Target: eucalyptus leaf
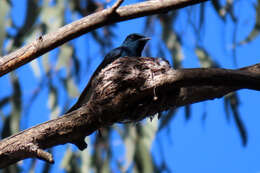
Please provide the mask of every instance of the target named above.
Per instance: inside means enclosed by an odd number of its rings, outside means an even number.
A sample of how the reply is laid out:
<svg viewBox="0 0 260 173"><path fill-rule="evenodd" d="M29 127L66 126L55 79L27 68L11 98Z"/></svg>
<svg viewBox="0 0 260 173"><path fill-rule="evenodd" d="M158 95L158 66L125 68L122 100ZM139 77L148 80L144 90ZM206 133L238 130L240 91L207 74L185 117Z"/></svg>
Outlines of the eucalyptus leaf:
<svg viewBox="0 0 260 173"><path fill-rule="evenodd" d="M195 52L199 60L201 67L207 68L212 67L219 67L218 62L217 64L209 54L203 47L197 46L195 50Z"/></svg>
<svg viewBox="0 0 260 173"><path fill-rule="evenodd" d="M9 14L10 8L10 7L8 3L6 2L8 1L1 0L0 3L0 56L4 54L2 52L3 48L3 44L6 36L6 21L9 20L7 17L8 12Z"/></svg>
<svg viewBox="0 0 260 173"><path fill-rule="evenodd" d="M50 117L51 115L51 119L57 118L57 117L60 113L60 108L58 104L58 95L57 88L52 85L50 85L49 88L48 102L47 102L49 109L50 107L51 112Z"/></svg>
<svg viewBox="0 0 260 173"><path fill-rule="evenodd" d="M55 4L56 5L50 6L48 1L44 1L41 14L40 16L42 23L44 23L47 27L47 32L54 32L60 27L64 24L64 1L60 0L57 0Z"/></svg>
<svg viewBox="0 0 260 173"><path fill-rule="evenodd" d="M139 129L139 131L138 136L136 140L136 147L134 160L137 173L138 172L154 172L153 169L153 163L151 157L152 159L150 152L151 148L150 147L150 143L149 136L147 139L144 133L145 130L140 127L138 127L142 129Z"/></svg>
<svg viewBox="0 0 260 173"><path fill-rule="evenodd" d="M47 53L43 55L41 59L42 63L41 61L43 68L43 69L45 72L45 74L48 74L50 72L51 68L51 64L49 58L50 60L50 55L51 54Z"/></svg>
<svg viewBox="0 0 260 173"><path fill-rule="evenodd" d="M37 21L40 9L38 5L38 1L36 0L30 0L25 2L27 2L26 6L27 5L26 11L25 20L21 28L18 28L18 32L15 36L14 43L14 47L21 47L21 46L25 40L29 41L28 40L27 36L31 35L32 32L34 32L34 29L33 29L36 22Z"/></svg>
<svg viewBox="0 0 260 173"><path fill-rule="evenodd" d="M10 80L12 85L13 91L11 99L11 107L12 105L11 112L11 116L10 121L11 133L13 134L19 132L20 128L20 120L21 116L22 104L21 98L22 94L20 83L18 77L15 72L11 72L10 75Z"/></svg>
<svg viewBox="0 0 260 173"><path fill-rule="evenodd" d="M146 121L146 124L145 125L141 127L143 132L143 136L145 136L141 139L143 139L145 144L147 148L151 150L152 144L156 135L157 130L158 128L158 124L159 120L156 118L154 118L151 122L148 118Z"/></svg>
<svg viewBox="0 0 260 173"><path fill-rule="evenodd" d="M125 127L125 133L123 137L123 141L125 145L126 154L125 159L125 164L122 169L124 170L122 171L126 171L133 162L134 158L134 152L136 148L135 143L137 135L136 133L135 126L128 125L126 126Z"/></svg>
<svg viewBox="0 0 260 173"><path fill-rule="evenodd" d="M241 121L241 116L239 112L239 99L236 93L234 92L233 92L226 97L226 101L224 102L228 102L225 104L228 104L228 108L230 108L236 124L242 141L242 143L244 146L247 145L248 137L246 129L244 124L242 120Z"/></svg>
<svg viewBox="0 0 260 173"><path fill-rule="evenodd" d="M173 24L174 23L177 16L177 14L176 12L172 12L172 13L160 15L161 22L162 26L162 38L170 52L171 53L174 64L173 64L176 69L181 67L181 63L183 59L184 56L182 50L180 40L180 38L176 32L174 31Z"/></svg>
<svg viewBox="0 0 260 173"><path fill-rule="evenodd" d="M65 44L60 47L60 51L58 61L56 65L56 69L59 70L62 68L64 68L69 67L70 61L73 55L73 48L67 44Z"/></svg>
<svg viewBox="0 0 260 173"><path fill-rule="evenodd" d="M66 88L70 97L75 98L79 96L80 94L78 88L77 88L75 83L73 79L70 77L68 78L66 78L65 81Z"/></svg>
<svg viewBox="0 0 260 173"><path fill-rule="evenodd" d="M81 163L80 167L81 173L86 173L91 172L91 165L92 159L90 151L91 151L91 145L89 145L88 148L79 153L80 155ZM85 139L87 144L91 143L90 142L90 139L88 138L86 139Z"/></svg>
<svg viewBox="0 0 260 173"><path fill-rule="evenodd" d="M66 151L61 163L60 167L63 168L68 172L70 172L72 168L71 167L70 162L73 158L73 152L71 148L72 147L67 147Z"/></svg>
<svg viewBox="0 0 260 173"><path fill-rule="evenodd" d="M34 75L38 78L40 78L41 74L40 68L39 61L40 60L36 59L34 60L30 63L30 67L31 66L33 73L34 71Z"/></svg>
<svg viewBox="0 0 260 173"><path fill-rule="evenodd" d="M256 7L256 11L255 24L252 30L248 36L242 41L238 44L241 45L246 44L252 41L259 35L260 31L260 0L256 1L258 2Z"/></svg>
<svg viewBox="0 0 260 173"><path fill-rule="evenodd" d="M219 0L212 0L212 4L215 10L219 16L220 18L224 20L225 14L226 16L226 11L225 10L221 5Z"/></svg>

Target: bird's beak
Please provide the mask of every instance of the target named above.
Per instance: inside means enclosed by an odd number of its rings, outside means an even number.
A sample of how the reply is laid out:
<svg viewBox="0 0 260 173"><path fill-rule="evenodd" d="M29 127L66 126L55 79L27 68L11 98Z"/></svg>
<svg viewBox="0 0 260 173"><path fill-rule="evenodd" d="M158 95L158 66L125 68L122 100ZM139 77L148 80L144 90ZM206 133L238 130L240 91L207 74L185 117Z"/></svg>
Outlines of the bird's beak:
<svg viewBox="0 0 260 173"><path fill-rule="evenodd" d="M144 41L148 41L152 38L148 37L143 37L145 38L141 38L140 40Z"/></svg>

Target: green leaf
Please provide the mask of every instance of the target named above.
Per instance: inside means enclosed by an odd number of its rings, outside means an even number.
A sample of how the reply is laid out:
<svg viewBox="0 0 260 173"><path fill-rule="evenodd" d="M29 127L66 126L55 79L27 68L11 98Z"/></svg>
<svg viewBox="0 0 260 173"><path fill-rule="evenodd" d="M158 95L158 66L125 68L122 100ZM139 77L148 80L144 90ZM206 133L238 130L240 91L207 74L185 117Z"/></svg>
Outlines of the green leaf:
<svg viewBox="0 0 260 173"><path fill-rule="evenodd" d="M125 125L125 130L123 136L122 136L124 144L125 144L126 151L126 155L125 158L126 162L122 169L124 170L122 171L126 171L133 162L134 156L134 152L136 148L135 142L136 140L137 135L136 133L136 129L135 129L136 127L132 125Z"/></svg>
<svg viewBox="0 0 260 173"><path fill-rule="evenodd" d="M60 113L60 107L58 105L58 95L57 88L56 88L52 85L50 85L49 88L48 103L47 102L49 109L50 107L51 112L50 117L51 115L51 119L57 118Z"/></svg>
<svg viewBox="0 0 260 173"><path fill-rule="evenodd" d="M203 47L197 46L195 50L195 52L200 62L201 67L207 68L212 67L219 67L219 65L213 60L209 54Z"/></svg>
<svg viewBox="0 0 260 173"><path fill-rule="evenodd" d="M81 163L80 167L81 173L86 173L91 172L91 166L92 158L90 154L91 148L90 144L87 149L84 150L79 153L81 161ZM88 139L85 139L87 144L91 143L90 142L90 139L86 138Z"/></svg>
<svg viewBox="0 0 260 173"><path fill-rule="evenodd" d="M61 165L61 167L65 169L67 173L71 173L80 172L78 160L77 155L76 153L72 151L71 147L68 147L66 151L65 156L63 158Z"/></svg>
<svg viewBox="0 0 260 173"><path fill-rule="evenodd" d="M150 125L152 128L150 133L149 129L145 128L145 126L138 126L137 128L138 133L138 137L136 139L136 147L134 161L135 161L135 165L134 165L137 172L154 172L153 169L154 168L151 153L150 153L152 141L154 137L155 133L154 127ZM156 121L154 125L158 123Z"/></svg>
<svg viewBox="0 0 260 173"><path fill-rule="evenodd" d="M70 77L66 78L65 77L65 81L64 79L66 90L67 90L70 97L75 98L79 96L80 94L78 89L75 84L74 80Z"/></svg>
<svg viewBox="0 0 260 173"><path fill-rule="evenodd" d="M3 43L5 39L6 35L5 26L6 28L7 14L9 13L10 9L10 7L8 3L6 2L8 1L2 0L0 2L0 56L4 54L2 54Z"/></svg>
<svg viewBox="0 0 260 173"><path fill-rule="evenodd" d="M162 115L160 119L160 124L158 130L160 130L167 126L171 121L172 119L175 115L177 109L173 108L171 109L170 109L166 115Z"/></svg>
<svg viewBox="0 0 260 173"><path fill-rule="evenodd" d="M10 124L10 115L4 118L6 119L3 119L3 125L2 129L1 134L2 139L7 137L11 135Z"/></svg>
<svg viewBox="0 0 260 173"><path fill-rule="evenodd" d="M30 65L34 74L37 78L40 78L41 74L39 63L39 61L40 60L36 59L32 61L31 61Z"/></svg>
<svg viewBox="0 0 260 173"><path fill-rule="evenodd" d="M248 43L252 41L259 35L260 31L260 0L258 0L258 3L256 9L256 19L255 24L253 29L250 33L246 38L246 39L240 42L239 45L247 44Z"/></svg>
<svg viewBox="0 0 260 173"><path fill-rule="evenodd" d="M229 108L226 108L226 114L227 113L229 113L229 111L227 112L227 109L230 108L231 108L232 114L234 118L236 124L238 128L239 132L242 142L243 145L246 146L248 139L247 132L244 124L240 117L242 117L241 116L238 109L239 107L239 99L236 93L235 92L231 93L225 97L225 103L229 105L224 106ZM226 115L228 116L228 114ZM230 117L226 117L228 118Z"/></svg>
<svg viewBox="0 0 260 173"><path fill-rule="evenodd" d="M42 61L43 68L45 72L45 74L48 74L51 70L51 64L49 58L51 57L49 55L51 54L47 53L43 55L41 59Z"/></svg>
<svg viewBox="0 0 260 173"><path fill-rule="evenodd" d="M21 98L22 94L20 83L18 78L15 72L11 72L10 74L10 78L13 90L12 96L11 99L11 107L12 105L11 112L10 125L11 129L11 133L13 134L19 132L20 128L20 120L21 116L22 104Z"/></svg>
<svg viewBox="0 0 260 173"><path fill-rule="evenodd" d="M17 47L21 47L24 42L25 41L27 40L28 42L28 36L32 35L33 32L35 32L34 27L36 26L34 26L38 18L40 10L40 8L38 5L38 1L36 0L29 0L31 1L26 1L27 3L26 13L25 20L21 28L18 28L15 26L18 30L18 32L15 36L14 41L14 46L13 48ZM35 40L35 37L38 35L33 35Z"/></svg>
<svg viewBox="0 0 260 173"><path fill-rule="evenodd" d="M226 14L226 12L224 8L220 5L220 1L218 0L212 0L212 4L215 10L219 16L220 17L222 17L220 18L224 20L224 18Z"/></svg>
<svg viewBox="0 0 260 173"><path fill-rule="evenodd" d="M57 2L54 6L50 6L48 1L44 1L43 8L42 6L42 11L40 16L42 23L44 23L47 27L47 32L54 32L64 24L64 9L65 5L64 4L65 2L61 0L57 0L56 2Z"/></svg>
<svg viewBox="0 0 260 173"><path fill-rule="evenodd" d="M0 109L10 102L10 97L8 96L3 98L0 100Z"/></svg>
<svg viewBox="0 0 260 173"><path fill-rule="evenodd" d="M181 63L183 59L183 54L180 41L180 37L175 32L173 26L173 24L175 21L177 14L176 12L170 12L172 13L165 15L167 14L160 15L161 22L162 26L162 38L169 50L172 56L174 68L176 68L176 69L181 67Z"/></svg>
<svg viewBox="0 0 260 173"><path fill-rule="evenodd" d="M143 139L145 144L148 149L151 149L151 146L154 139L156 135L156 133L158 129L158 119L156 118L152 119L154 120L147 119L146 123L143 127L142 125L143 136L145 136L141 139Z"/></svg>
<svg viewBox="0 0 260 173"><path fill-rule="evenodd" d="M73 54L73 48L67 44L65 44L60 47L60 52L57 64L56 65L56 69L59 70L62 68L69 67L71 58L72 58Z"/></svg>

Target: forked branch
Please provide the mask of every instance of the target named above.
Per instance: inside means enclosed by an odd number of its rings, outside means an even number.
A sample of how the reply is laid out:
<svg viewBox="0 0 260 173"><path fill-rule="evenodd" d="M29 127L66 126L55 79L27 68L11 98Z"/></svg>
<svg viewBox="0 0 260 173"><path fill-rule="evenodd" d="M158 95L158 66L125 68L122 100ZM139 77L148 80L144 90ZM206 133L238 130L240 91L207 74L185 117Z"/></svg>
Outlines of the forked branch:
<svg viewBox="0 0 260 173"><path fill-rule="evenodd" d="M5 167L22 159L34 157L53 163L52 156L43 150L51 147L67 143L73 143L81 150L85 149L88 145L84 142L85 137L102 127L111 125L118 122L136 122L153 115L158 112L172 108L207 100L221 97L230 92L243 88L256 90L260 91L260 64L236 70L203 68L174 70L170 67L167 61L161 59L147 58L124 57L116 60L101 71L93 81L91 85L92 91L90 99L88 103L82 107L61 117L36 126L0 141L0 168Z"/></svg>
<svg viewBox="0 0 260 173"><path fill-rule="evenodd" d="M118 0L113 7L92 14L65 26L52 33L41 36L31 43L3 57L0 57L0 76L1 76L27 63L49 51L71 40L89 32L106 25L112 24L118 22L136 18L151 15L169 11L200 3L209 0L169 0L147 1L126 6L120 7L122 0Z"/></svg>

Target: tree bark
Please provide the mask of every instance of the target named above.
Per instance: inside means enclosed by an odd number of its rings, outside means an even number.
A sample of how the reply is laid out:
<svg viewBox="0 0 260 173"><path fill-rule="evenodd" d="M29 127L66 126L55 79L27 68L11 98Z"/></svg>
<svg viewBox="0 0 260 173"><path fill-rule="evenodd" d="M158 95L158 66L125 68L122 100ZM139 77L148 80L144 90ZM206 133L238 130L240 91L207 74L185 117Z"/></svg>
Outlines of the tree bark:
<svg viewBox="0 0 260 173"><path fill-rule="evenodd" d="M119 0L115 5L110 8L100 11L85 17L79 20L64 26L55 32L44 35L39 37L31 43L3 57L0 57L0 76L1 76L27 63L49 51L71 40L80 36L103 26L127 20L161 13L165 13L171 10L175 10L203 2L207 1L209 0L168 0L148 1L126 6L119 8L119 5L123 2Z"/></svg>
<svg viewBox="0 0 260 173"><path fill-rule="evenodd" d="M87 145L84 140L86 136L90 135L99 128L111 125L120 122L136 122L173 107L177 107L202 101L221 97L230 92L240 89L247 89L260 90L260 64L255 65L236 70L204 68L188 69L184 69L176 70L170 67L167 61L161 59L149 58L121 57L109 65L100 72L91 84L91 96L89 101L79 109L53 120L43 123L0 141L0 168L5 167L22 159L34 157L53 163L54 161L51 154L47 153L44 149L67 143L73 143L81 150L85 149Z"/></svg>

